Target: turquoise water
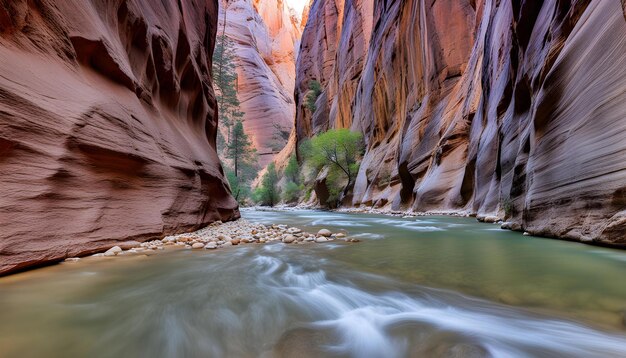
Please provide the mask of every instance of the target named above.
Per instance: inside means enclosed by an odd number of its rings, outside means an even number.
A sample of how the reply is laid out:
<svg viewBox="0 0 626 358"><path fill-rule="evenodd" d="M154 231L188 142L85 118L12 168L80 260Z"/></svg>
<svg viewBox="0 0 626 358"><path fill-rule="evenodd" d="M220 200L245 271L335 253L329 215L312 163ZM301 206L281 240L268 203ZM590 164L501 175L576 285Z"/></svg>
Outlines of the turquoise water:
<svg viewBox="0 0 626 358"><path fill-rule="evenodd" d="M358 244L337 243L301 245L274 244L245 246L213 251L180 250L149 257L123 257L59 265L0 279L0 357L451 357L626 357L626 333L621 322L626 306L626 285L622 284L626 267L626 252L552 240L527 237L470 219L446 217L402 218L309 211L280 212L244 211L243 216L251 221L293 225L312 232L323 227L362 239Z"/></svg>

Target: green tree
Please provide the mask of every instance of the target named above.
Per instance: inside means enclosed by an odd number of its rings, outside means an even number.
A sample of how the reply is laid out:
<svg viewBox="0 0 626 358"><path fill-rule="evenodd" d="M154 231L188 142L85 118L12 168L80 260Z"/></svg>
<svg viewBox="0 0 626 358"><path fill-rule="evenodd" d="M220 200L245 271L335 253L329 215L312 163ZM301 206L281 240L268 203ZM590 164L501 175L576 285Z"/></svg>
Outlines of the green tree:
<svg viewBox="0 0 626 358"><path fill-rule="evenodd" d="M232 126L238 120L242 118L244 113L239 110L240 104L237 95L237 86L236 55L233 43L226 35L226 11L225 11L221 29L221 33L217 36L213 58L212 72L216 98L218 105L218 122L226 127L227 137L224 141L220 141L220 143L228 143L230 140Z"/></svg>
<svg viewBox="0 0 626 358"><path fill-rule="evenodd" d="M270 163L267 168L266 172L262 178L260 186L255 190L254 196L254 200L258 203L262 205L266 205L273 206L279 202L280 198L279 194L278 187L279 176L274 163Z"/></svg>
<svg viewBox="0 0 626 358"><path fill-rule="evenodd" d="M226 158L232 160L233 170L236 177L240 177L245 169L245 165L253 165L256 159L256 149L253 147L248 135L245 133L242 121L237 120L232 129L230 140L226 146Z"/></svg>
<svg viewBox="0 0 626 358"><path fill-rule="evenodd" d="M290 157L287 165L284 170L284 176L288 182L289 181L290 181L296 184L298 184L300 180L299 175L300 177L300 170L298 162L296 157L295 154Z"/></svg>
<svg viewBox="0 0 626 358"><path fill-rule="evenodd" d="M316 102L318 98L322 91L321 83L316 80L311 80L309 83L309 91L307 92L305 105L313 114L316 110Z"/></svg>
<svg viewBox="0 0 626 358"><path fill-rule="evenodd" d="M290 181L286 183L284 188L282 197L283 197L284 202L288 203L292 203L298 201L300 194L301 187L297 184L293 182Z"/></svg>
<svg viewBox="0 0 626 358"><path fill-rule="evenodd" d="M251 190L249 180L241 180L244 178L237 177L232 170L227 170L226 174L233 196L238 202L242 204L249 198L251 194Z"/></svg>
<svg viewBox="0 0 626 358"><path fill-rule="evenodd" d="M363 151L363 143L361 134L347 129L339 129L335 130L330 130L324 133L314 137L300 147L300 151L311 166L319 172L322 168L327 167L329 171L326 179L330 194L329 201L334 201L338 200L341 194L346 195L353 188L358 172L359 165L358 162ZM343 177L347 182L342 191L339 182Z"/></svg>

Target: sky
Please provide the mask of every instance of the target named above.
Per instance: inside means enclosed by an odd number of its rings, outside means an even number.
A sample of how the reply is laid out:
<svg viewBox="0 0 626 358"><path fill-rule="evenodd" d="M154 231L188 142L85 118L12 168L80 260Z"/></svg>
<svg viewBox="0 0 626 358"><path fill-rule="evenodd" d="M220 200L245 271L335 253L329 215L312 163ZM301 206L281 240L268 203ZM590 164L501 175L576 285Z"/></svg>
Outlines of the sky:
<svg viewBox="0 0 626 358"><path fill-rule="evenodd" d="M302 11L304 7L308 2L308 0L286 0L286 2L288 5L290 7L294 9L300 16L302 13Z"/></svg>

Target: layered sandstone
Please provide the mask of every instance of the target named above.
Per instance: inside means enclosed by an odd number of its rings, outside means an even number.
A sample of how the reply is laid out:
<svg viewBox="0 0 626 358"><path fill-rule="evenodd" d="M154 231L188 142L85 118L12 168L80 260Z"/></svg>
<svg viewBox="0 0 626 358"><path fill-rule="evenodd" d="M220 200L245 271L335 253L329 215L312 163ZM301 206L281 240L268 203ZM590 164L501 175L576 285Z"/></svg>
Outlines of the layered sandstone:
<svg viewBox="0 0 626 358"><path fill-rule="evenodd" d="M210 65L216 30L218 9L216 2L203 0L134 0L112 1L83 0L43 1L11 0L0 3L0 180L0 274L90 253L135 240L140 241L197 228L216 220L229 220L239 216L237 204L231 197L215 151L217 121L215 100L210 79Z"/></svg>
<svg viewBox="0 0 626 358"><path fill-rule="evenodd" d="M419 211L440 210L462 211L480 216L493 215L513 222L512 226L539 235L626 247L626 24L623 1L617 0L595 1L573 0L519 1L473 0L443 0L431 1L317 0L311 7L296 70L296 134L299 141L332 127L347 127L363 132L367 149L354 190L352 204ZM310 80L322 82L324 89L313 114L303 105Z"/></svg>
<svg viewBox="0 0 626 358"><path fill-rule="evenodd" d="M276 145L281 145L275 135L277 125L287 131L291 130L295 113L295 105L293 99L293 93L295 81L295 65L301 33L301 23L298 15L281 0L230 0L222 3L219 31L223 31L234 42L238 79L238 96L240 103L240 109L243 113L244 128L250 136L254 146L260 155L259 159L261 166L270 162L277 150Z"/></svg>

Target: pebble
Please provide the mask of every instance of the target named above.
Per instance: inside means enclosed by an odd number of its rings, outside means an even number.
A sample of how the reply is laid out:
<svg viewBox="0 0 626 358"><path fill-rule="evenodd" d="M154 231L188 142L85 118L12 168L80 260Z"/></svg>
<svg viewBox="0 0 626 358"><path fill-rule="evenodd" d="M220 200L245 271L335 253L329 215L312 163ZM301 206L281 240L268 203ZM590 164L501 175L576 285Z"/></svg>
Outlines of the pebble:
<svg viewBox="0 0 626 358"><path fill-rule="evenodd" d="M66 262L76 262L80 260L80 258L76 257L70 257L72 258L67 258L63 261Z"/></svg>
<svg viewBox="0 0 626 358"><path fill-rule="evenodd" d="M317 234L318 236L329 237L332 235L332 232L326 229L320 229Z"/></svg>
<svg viewBox="0 0 626 358"><path fill-rule="evenodd" d="M111 248L105 252L93 255L97 257L103 256L131 255L166 249L165 246L175 246L185 249L215 249L233 246L242 246L253 243L261 243L282 242L288 244L321 243L336 240L341 240L347 242L358 242L358 240L346 238L347 234L340 232L333 234L329 229L321 229L315 234L306 232L299 228L282 224L278 225L266 225L251 223L244 219L223 223L219 222L213 223L204 228L194 232L175 235L168 235L161 239L144 242L125 251L118 246ZM65 261L73 262L74 257Z"/></svg>

